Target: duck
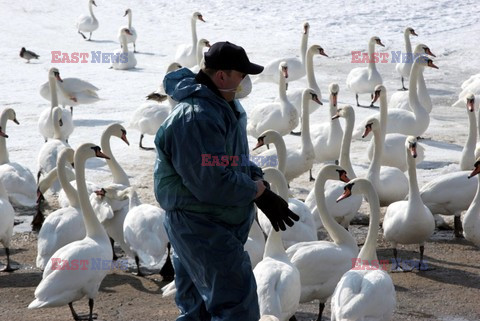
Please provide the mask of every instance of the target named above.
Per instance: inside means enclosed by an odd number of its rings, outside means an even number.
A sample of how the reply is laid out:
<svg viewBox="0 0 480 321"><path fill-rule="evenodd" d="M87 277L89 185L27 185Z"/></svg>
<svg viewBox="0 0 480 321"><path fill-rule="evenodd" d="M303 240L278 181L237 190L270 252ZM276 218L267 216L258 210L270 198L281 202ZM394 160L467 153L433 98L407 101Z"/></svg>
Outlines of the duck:
<svg viewBox="0 0 480 321"><path fill-rule="evenodd" d="M176 52L174 61L185 67L189 68L195 66L197 63L197 36L196 25L197 21L205 22L203 15L199 12L194 12L191 17L191 25L192 43L191 45L183 44L178 46Z"/></svg>
<svg viewBox="0 0 480 321"><path fill-rule="evenodd" d="M50 260L44 270L41 281L34 292L35 298L29 305L28 309L63 306L68 304L74 320L84 317L76 313L73 306L73 302L77 301L87 295L90 309L88 316L89 321L93 319L93 313L94 301L98 293L100 285L109 270L99 267L105 262L111 262L112 252L108 236L95 215L88 199L85 181L85 164L88 159L93 157L108 158L97 145L86 143L79 146L75 152L74 159L79 201L83 216L86 232L85 238L68 244L56 251L52 256L56 261ZM65 264L74 269L62 269ZM86 266L86 270L79 266L78 262ZM62 262L60 267L58 262Z"/></svg>
<svg viewBox="0 0 480 321"><path fill-rule="evenodd" d="M404 155L404 146L407 135L396 133L392 133L386 134L386 129L388 126L388 115L387 94L386 88L382 85L378 85L375 89L373 103L380 99L380 112L372 116L379 118L381 125L381 130L384 141L381 161L381 165L386 166L395 167L399 169L404 173L407 169L407 161ZM425 150L424 146L418 143L417 146L417 156L415 160L417 164L423 161L425 157ZM374 151L374 143L371 139L367 149L367 154L370 161L372 160Z"/></svg>
<svg viewBox="0 0 480 321"><path fill-rule="evenodd" d="M166 95L163 85L163 83L161 83L158 89L155 91L151 93L146 96L147 100L153 100L158 102L159 98L162 102L163 100L162 96ZM183 66L176 62L173 62L169 64L167 68L166 73L167 74L172 71L178 70L179 69ZM168 95L167 96L168 102L172 110L177 104L178 103L174 100Z"/></svg>
<svg viewBox="0 0 480 321"><path fill-rule="evenodd" d="M299 125L299 115L294 105L287 99L286 92L285 79L289 77L289 68L286 62L282 61L277 67L278 72L280 76L279 89L279 94L280 100L276 102L261 104L254 107L248 114L247 133L253 137L257 137L266 130L271 129L275 130L283 136L288 134Z"/></svg>
<svg viewBox="0 0 480 321"><path fill-rule="evenodd" d="M360 268L355 268L357 264L350 270L344 274L338 283L331 298L331 321L352 320L387 321L392 319L396 304L396 294L394 285L392 280L388 273L382 269L376 253L378 230L379 232L380 210L379 201L374 188L370 181L363 178L357 178L351 180L345 187L345 192L339 197L339 201L345 200L352 195L360 196L365 194L369 200L370 212L370 219L368 232L365 243L357 257L356 262L361 262Z"/></svg>
<svg viewBox="0 0 480 321"><path fill-rule="evenodd" d="M404 200L391 203L386 210L383 223L384 235L385 240L392 243L393 247L393 252L396 266L391 269L395 270L400 268L402 270L406 268L398 264L397 255L397 244L419 244L420 250L420 259L418 269L421 271L427 271L426 265L423 264L424 246L425 241L432 235L435 229L435 222L432 213L427 206L425 206L421 198L417 180L416 167L415 163L417 138L413 136L409 136L405 143L406 156L408 165L409 189L408 200Z"/></svg>
<svg viewBox="0 0 480 321"><path fill-rule="evenodd" d="M79 16L77 20L76 25L78 32L83 38L84 39L90 41L93 32L98 29L99 25L99 23L95 16L93 12L92 5L97 6L94 0L89 0L88 2L90 15L83 15ZM90 34L89 38L87 39L83 32L89 32Z"/></svg>
<svg viewBox="0 0 480 321"><path fill-rule="evenodd" d="M337 165L327 164L322 167L315 180L315 190L319 212L323 225L327 231L332 241L317 241L297 243L290 247L286 251L290 260L298 269L300 273L301 285L301 290L300 303L305 303L317 299L319 300L319 315L317 320L321 320L326 301L333 294L336 285L344 273L350 269L352 264L352 259L358 256L358 247L356 241L353 236L334 220L325 204L324 187L326 181L330 179L341 180L347 183L349 180L344 169Z"/></svg>
<svg viewBox="0 0 480 321"><path fill-rule="evenodd" d="M353 196L342 202L336 202L337 196L343 192L344 186L342 182L334 180L328 180L325 184L325 202L331 216L347 230L351 221L358 211L362 203L362 197L358 195ZM342 139L339 162L340 167L344 168L349 178L357 178L352 166L350 158L350 147L355 119L355 112L352 106L346 105L337 109L335 118L341 117L345 119L345 128ZM312 189L305 200L305 204L310 209L315 220L317 230L323 226L318 211L314 189Z"/></svg>
<svg viewBox="0 0 480 321"><path fill-rule="evenodd" d="M70 106L70 113L73 114L73 107L86 104L92 104L101 100L97 92L97 91L101 90L89 82L75 77L61 78L57 68L58 75L54 78L55 82L57 95L57 105L54 106L62 105L63 107ZM40 90L40 95L47 100L51 102L52 98L50 81L49 77L49 81L41 85Z"/></svg>
<svg viewBox="0 0 480 321"><path fill-rule="evenodd" d="M7 192L1 180L0 181L0 239L0 243L5 247L5 251L7 260L6 266L0 270L0 272L12 272L18 269L10 264L10 244L13 233L13 229L14 223L15 213L14 209L8 199ZM0 136L4 134L0 128Z"/></svg>
<svg viewBox="0 0 480 321"><path fill-rule="evenodd" d="M154 150L154 147L147 147L143 146L143 139L145 134L151 135L155 135L161 125L171 112L171 106L164 104L160 104L167 99L168 95L157 94L157 103L145 103L135 110L131 118L130 122L129 127L138 130L140 133L139 148L145 150Z"/></svg>
<svg viewBox="0 0 480 321"><path fill-rule="evenodd" d="M401 77L402 87L400 90L404 90L404 91L408 90L404 85L404 78L408 77L410 74L411 69L413 60L412 61L408 60L411 59L412 53L412 47L411 45L410 36L418 36L413 28L409 27L407 27L404 31L405 49L405 53L407 56L407 61L402 61L396 64L395 68L398 73L399 73ZM400 56L403 57L403 54Z"/></svg>
<svg viewBox="0 0 480 321"><path fill-rule="evenodd" d="M480 247L480 189L480 184L477 178L477 188L476 193L472 202L469 206L465 214L462 224L463 231L463 235L467 241L472 242L475 246ZM475 163L474 168L468 176L468 178L477 177L478 173L480 173L480 158L477 158Z"/></svg>
<svg viewBox="0 0 480 321"><path fill-rule="evenodd" d="M323 56L328 57L323 48L319 45L311 45L306 52L305 63L306 72L307 80L307 87L313 89L317 94L319 100L320 102L322 98L321 91L317 83L315 76L313 61L313 57L317 54ZM303 88L296 88L287 91L287 98L296 108L298 113L301 114L302 98ZM309 111L310 114L317 110L319 107L319 103L310 102Z"/></svg>
<svg viewBox="0 0 480 321"><path fill-rule="evenodd" d="M276 231L271 229L266 242L263 258L256 266L253 270L257 287L257 294L260 311L260 315L273 315L282 321L287 321L294 315L299 306L300 295L301 291L300 273L296 266L289 260L282 242L282 233ZM287 183L282 173L275 168L270 167L263 170L265 175L270 181L273 186L280 190L287 190Z"/></svg>
<svg viewBox="0 0 480 321"><path fill-rule="evenodd" d="M126 34L127 43L133 43L134 49L134 53L137 53L136 49L136 45L137 33L135 29L132 25L132 11L129 7L125 12L124 17L128 15L128 26L123 27L123 28L127 28L130 32L131 34ZM122 36L121 32L121 28L118 35L119 42L122 43Z"/></svg>
<svg viewBox="0 0 480 321"><path fill-rule="evenodd" d="M358 67L351 70L348 75L346 82L347 88L355 93L357 106L360 106L358 99L358 94L369 93L373 93L375 86L383 83L382 78L376 67L374 55L375 45L385 47L380 38L376 36L370 38L368 46L368 67ZM373 103L369 106L372 107Z"/></svg>
<svg viewBox="0 0 480 321"><path fill-rule="evenodd" d="M38 127L40 132L46 141L54 136L54 127L52 120L53 109L59 105L58 97L66 96L73 100L77 100L73 93L67 93L64 87L59 85L63 81L60 75L58 68L53 67L49 69L48 78L49 95L51 104L51 108L45 108L40 115L38 119ZM71 112L69 112L63 108L61 110L62 125L60 129L62 135L67 140L72 133L74 128ZM40 91L42 95L42 88Z"/></svg>
<svg viewBox="0 0 480 321"><path fill-rule="evenodd" d="M114 50L114 54L118 56L112 59L112 63L110 68L117 70L128 70L134 68L137 64L137 62L134 53L128 50L127 40L127 36L132 36L132 32L127 28L121 28L119 32L121 36L121 49Z"/></svg>
<svg viewBox="0 0 480 321"><path fill-rule="evenodd" d="M340 150L343 133L343 130L338 118L334 117L337 113L337 102L339 90L339 85L335 83L331 83L329 86L329 98L330 102L329 109L329 122L320 124L320 125L312 129L313 144L315 153L315 163L322 163L328 161L334 161L339 159Z"/></svg>
<svg viewBox="0 0 480 321"><path fill-rule="evenodd" d="M294 197L288 198L289 193L287 184L282 184L285 179L282 172L276 169L280 174L276 173L272 174L273 170L271 167L267 167L266 169L263 169L264 175L264 179L273 185L272 189L276 189L276 193L281 197L286 200L291 211L299 216L299 221L295 222L295 224L284 231L278 232L280 233L284 248L287 249L294 244L302 242L316 241L318 239L313 216L310 210L304 203ZM264 213L258 209L257 214L258 221L261 228L266 235L270 235L272 228L270 221ZM280 181L279 175L283 176ZM268 172L264 172L267 168Z"/></svg>
<svg viewBox="0 0 480 321"><path fill-rule="evenodd" d="M15 110L11 108L7 108L2 111L0 118L0 129L6 135L0 136L0 178L7 192L9 200L15 206L34 207L36 202L36 182L34 177L29 168L19 163L10 161L5 139L8 137L5 133L8 119L19 125L16 115Z"/></svg>
<svg viewBox="0 0 480 321"><path fill-rule="evenodd" d="M424 77L422 72L418 75L417 87L418 95L420 103L425 109L429 114L432 109L432 102L426 86ZM397 108L411 111L409 101L409 96L408 92L404 91L399 91L392 94L390 98L389 103L390 108ZM411 71L411 67L413 63L413 59L421 55L429 55L433 57L437 57L435 56L427 45L421 43L417 45L414 50L412 58L412 62L408 63L410 69L408 76L409 76Z"/></svg>
<svg viewBox="0 0 480 321"><path fill-rule="evenodd" d="M305 59L307 51L308 39L309 35L310 25L308 22L304 22L302 26L302 34L300 50L300 59L296 57L277 58L270 61L264 66L264 70L258 75L254 81L254 83L261 82L271 82L280 84L282 78L277 71L280 63L285 62L289 67L289 74L288 78L283 85L287 89L288 83L302 78L306 75Z"/></svg>
<svg viewBox="0 0 480 321"><path fill-rule="evenodd" d="M22 58L27 60L27 63L29 63L31 59L38 59L40 56L34 52L29 50L26 50L25 47L22 47L19 56Z"/></svg>
<svg viewBox="0 0 480 321"><path fill-rule="evenodd" d="M394 202L399 201L404 199L408 192L408 179L402 171L395 167L381 166L381 160L383 152L383 142L380 124L377 118L372 117L367 120L367 124L365 126L365 131L362 137L363 139L371 132L373 132L374 138L374 154L367 172L366 178L370 180L374 186L378 194L380 201L380 206L387 206Z"/></svg>
<svg viewBox="0 0 480 321"><path fill-rule="evenodd" d="M38 234L36 266L41 269L44 270L51 257L57 250L70 243L84 238L86 234L85 226L83 223L83 218L77 193L74 187L70 184L66 169L67 163L73 163L74 159L74 150L71 148L65 148L59 154L57 161L57 167L53 170L58 178L62 187L68 198L70 205L66 207L59 208L47 216ZM43 180L43 183L39 184L39 190L44 189L43 185L48 181Z"/></svg>
<svg viewBox="0 0 480 321"><path fill-rule="evenodd" d="M474 166L475 160L475 151L477 140L477 122L475 112L475 96L472 94L465 96L467 112L469 123L469 130L467 140L462 150L461 158L459 162L460 170L464 171L470 169Z"/></svg>

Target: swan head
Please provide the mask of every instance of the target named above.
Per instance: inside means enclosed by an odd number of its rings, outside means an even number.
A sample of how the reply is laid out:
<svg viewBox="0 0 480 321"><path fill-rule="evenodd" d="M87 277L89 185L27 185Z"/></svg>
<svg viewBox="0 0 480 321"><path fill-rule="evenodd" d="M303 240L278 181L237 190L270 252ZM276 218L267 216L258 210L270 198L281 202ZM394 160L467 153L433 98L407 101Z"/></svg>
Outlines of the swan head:
<svg viewBox="0 0 480 321"><path fill-rule="evenodd" d="M102 188L94 191L95 194L102 199L105 198L117 200L121 201L127 199L131 193L133 193L134 189L133 187L129 187L122 190L117 189L119 188L111 187L104 187Z"/></svg>
<svg viewBox="0 0 480 321"><path fill-rule="evenodd" d="M133 35L131 31L127 28L121 28L120 32L122 36L131 35L129 36Z"/></svg>
<svg viewBox="0 0 480 321"><path fill-rule="evenodd" d="M413 28L409 27L408 26L405 30L405 34L408 35L418 36Z"/></svg>
<svg viewBox="0 0 480 321"><path fill-rule="evenodd" d="M303 34L308 34L309 32L310 26L308 22L304 22L303 27Z"/></svg>
<svg viewBox="0 0 480 321"><path fill-rule="evenodd" d="M94 0L90 0L90 3L95 6L97 7L97 6Z"/></svg>
<svg viewBox="0 0 480 321"><path fill-rule="evenodd" d="M428 46L424 44L417 44L417 46L415 48L414 52L416 55L421 54L425 54L429 55L433 57L436 57L436 55L434 55Z"/></svg>
<svg viewBox="0 0 480 321"><path fill-rule="evenodd" d="M157 102L160 103L166 100L167 100L168 96L160 93L158 93L154 92L146 96L147 101L148 100L152 100Z"/></svg>
<svg viewBox="0 0 480 321"><path fill-rule="evenodd" d="M466 105L468 109L468 111L473 112L474 112L475 98L474 94L470 93L465 97L466 103Z"/></svg>
<svg viewBox="0 0 480 321"><path fill-rule="evenodd" d="M325 53L323 48L319 45L312 45L308 50L308 54L312 55L318 53L318 54L323 56L327 57L329 56Z"/></svg>
<svg viewBox="0 0 480 321"><path fill-rule="evenodd" d="M303 97L310 95L310 99L317 103L317 104L322 105L324 104L318 99L318 95L315 90L314 90L310 88L305 88L303 92Z"/></svg>
<svg viewBox="0 0 480 321"><path fill-rule="evenodd" d="M332 120L342 117L343 118L353 117L353 120L355 116L354 111L354 110L351 105L347 105L337 109L337 113L332 118Z"/></svg>
<svg viewBox="0 0 480 321"><path fill-rule="evenodd" d="M410 155L414 158L418 157L417 156L417 138L414 136L408 136L405 142L405 144L406 148L410 151Z"/></svg>
<svg viewBox="0 0 480 321"><path fill-rule="evenodd" d="M192 20L197 20L197 19L203 22L205 22L204 18L203 20L203 15L199 12L194 12L192 16Z"/></svg>
<svg viewBox="0 0 480 321"><path fill-rule="evenodd" d="M203 38L198 41L198 46L201 47L205 47L210 48L211 46L209 41Z"/></svg>
<svg viewBox="0 0 480 321"><path fill-rule="evenodd" d="M111 124L104 132L104 133L108 131L109 133L110 131L111 135L119 138L124 141L128 146L129 144L129 142L127 138L127 133L126 129L122 125L118 123L113 123L115 124Z"/></svg>
<svg viewBox="0 0 480 321"><path fill-rule="evenodd" d="M61 80L59 69L55 67L53 67L49 69L49 78L51 77L56 79L61 82L63 82L62 78Z"/></svg>
<svg viewBox="0 0 480 321"><path fill-rule="evenodd" d="M328 164L321 167L316 179L314 188L317 192L324 188L323 184L324 184L326 180L339 180L346 183L351 182L347 175L347 172L341 167L337 165L332 164Z"/></svg>
<svg viewBox="0 0 480 321"><path fill-rule="evenodd" d="M167 68L167 73L171 72L172 71L177 70L182 68L182 64L181 66L180 64L176 62L172 62Z"/></svg>
<svg viewBox="0 0 480 321"><path fill-rule="evenodd" d="M374 92L374 96L372 102L372 104L376 102L380 96L385 97L386 97L386 90L385 86L381 85L377 85L375 88Z"/></svg>
<svg viewBox="0 0 480 321"><path fill-rule="evenodd" d="M339 90L339 85L336 83L331 83L329 86L330 98L332 106L337 106L337 97Z"/></svg>
<svg viewBox="0 0 480 321"><path fill-rule="evenodd" d="M279 65L279 72L281 77L288 78L288 66L286 61L281 61Z"/></svg>
<svg viewBox="0 0 480 321"><path fill-rule="evenodd" d="M268 148L268 144L273 143L279 140L283 140L282 136L276 131L274 130L267 130L261 134L257 139L257 143L253 150L255 150L266 144Z"/></svg>
<svg viewBox="0 0 480 321"><path fill-rule="evenodd" d="M368 119L366 123L364 132L362 136L362 138L364 138L372 131L376 131L380 129L380 124L379 120L373 117L369 119Z"/></svg>
<svg viewBox="0 0 480 321"><path fill-rule="evenodd" d="M6 115L7 119L11 120L18 125L20 124L16 118L16 114L14 110L15 109L10 108L6 108L2 113L2 117L4 115Z"/></svg>
<svg viewBox="0 0 480 321"><path fill-rule="evenodd" d="M376 36L374 36L370 39L370 43L376 44L380 46L385 47L383 43L382 43L380 38Z"/></svg>
<svg viewBox="0 0 480 321"><path fill-rule="evenodd" d="M127 15L132 13L131 9L129 7L128 10L127 8L123 17L127 16Z"/></svg>
<svg viewBox="0 0 480 321"><path fill-rule="evenodd" d="M359 195L363 194L364 190L368 188L375 190L372 184L368 179L362 178L356 178L354 179L353 179L348 183L344 186L344 191L342 195L338 197L336 201L337 203L353 195Z"/></svg>
<svg viewBox="0 0 480 321"><path fill-rule="evenodd" d="M435 65L431 59L426 56L422 56L424 55L420 56L415 60L414 64L417 63L425 67L425 66L437 69L439 69L439 67Z"/></svg>
<svg viewBox="0 0 480 321"><path fill-rule="evenodd" d="M474 164L474 168L470 174L468 176L469 179L474 176L480 173L480 158L479 156L476 160L476 162ZM476 154L477 156L477 153Z"/></svg>

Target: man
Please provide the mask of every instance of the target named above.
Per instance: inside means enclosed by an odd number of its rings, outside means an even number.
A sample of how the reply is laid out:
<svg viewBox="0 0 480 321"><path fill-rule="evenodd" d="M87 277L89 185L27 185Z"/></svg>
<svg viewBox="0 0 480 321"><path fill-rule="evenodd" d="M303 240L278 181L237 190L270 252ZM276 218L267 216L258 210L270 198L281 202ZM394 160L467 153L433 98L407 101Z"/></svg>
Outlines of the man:
<svg viewBox="0 0 480 321"><path fill-rule="evenodd" d="M161 126L155 137L157 156L154 174L154 186L156 198L166 212L165 227L175 253L173 259L177 292L176 301L181 313L177 321L203 320L254 321L259 320L259 312L256 285L248 255L243 249L254 217L254 202L270 219L275 229L285 229L285 224L292 226L299 217L289 210L286 202L268 189L261 169L248 160L248 145L246 131L246 113L238 101L234 99L236 90L243 78L248 74L259 74L264 68L250 62L243 48L228 42L217 42L204 54L205 66L197 75L185 68L167 74L164 80L165 92L179 103Z"/></svg>

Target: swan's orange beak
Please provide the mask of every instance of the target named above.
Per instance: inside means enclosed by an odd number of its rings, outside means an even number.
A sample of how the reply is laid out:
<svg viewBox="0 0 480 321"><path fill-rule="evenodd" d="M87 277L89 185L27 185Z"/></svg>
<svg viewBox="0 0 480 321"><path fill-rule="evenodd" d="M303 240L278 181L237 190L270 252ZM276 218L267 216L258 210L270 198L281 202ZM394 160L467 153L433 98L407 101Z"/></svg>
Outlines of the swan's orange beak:
<svg viewBox="0 0 480 321"><path fill-rule="evenodd" d="M372 130L371 125L372 127L372 124L368 124L365 126L365 130L362 136L362 138L365 138Z"/></svg>
<svg viewBox="0 0 480 321"><path fill-rule="evenodd" d="M316 102L317 104L322 105L324 104L318 99L318 95L313 93L311 93L312 95L312 100Z"/></svg>
<svg viewBox="0 0 480 321"><path fill-rule="evenodd" d="M426 53L431 56L436 57L436 55L434 55L428 47L426 48L425 49L425 53Z"/></svg>
<svg viewBox="0 0 480 321"><path fill-rule="evenodd" d="M319 54L324 56L327 57L329 56L325 53L323 48L319 48Z"/></svg>
<svg viewBox="0 0 480 321"><path fill-rule="evenodd" d="M434 64L432 60L428 60L428 64L426 64L430 67L437 69L439 69L439 67Z"/></svg>
<svg viewBox="0 0 480 321"><path fill-rule="evenodd" d="M415 158L417 157L416 145L412 145L414 146L410 146L409 149L412 157Z"/></svg>
<svg viewBox="0 0 480 321"><path fill-rule="evenodd" d="M470 112L474 112L474 99L467 99L467 107Z"/></svg>
<svg viewBox="0 0 480 321"><path fill-rule="evenodd" d="M124 130L122 130L122 134L121 138L128 146L129 144L129 142L126 135L127 135L126 131Z"/></svg>
<svg viewBox="0 0 480 321"><path fill-rule="evenodd" d="M380 90L378 90L374 92L374 97L371 103L372 103L372 104L376 102L380 96Z"/></svg>
<svg viewBox="0 0 480 321"><path fill-rule="evenodd" d="M345 170L340 170L338 171L339 175L339 180L343 181L341 182L349 183L350 181L350 179L349 179Z"/></svg>
<svg viewBox="0 0 480 321"><path fill-rule="evenodd" d="M480 160L477 160L474 165L475 167L468 177L468 179L469 179L474 176L480 173Z"/></svg>
<svg viewBox="0 0 480 321"><path fill-rule="evenodd" d="M257 143L256 145L252 150L252 151L257 149L264 145L264 140L265 136L261 136L257 139Z"/></svg>
<svg viewBox="0 0 480 321"><path fill-rule="evenodd" d="M343 193L336 201L337 203L346 198L350 197L352 195L351 190L352 184L348 184L344 187L344 191Z"/></svg>
<svg viewBox="0 0 480 321"><path fill-rule="evenodd" d="M332 102L333 106L337 106L337 93L333 93L331 94L332 100Z"/></svg>

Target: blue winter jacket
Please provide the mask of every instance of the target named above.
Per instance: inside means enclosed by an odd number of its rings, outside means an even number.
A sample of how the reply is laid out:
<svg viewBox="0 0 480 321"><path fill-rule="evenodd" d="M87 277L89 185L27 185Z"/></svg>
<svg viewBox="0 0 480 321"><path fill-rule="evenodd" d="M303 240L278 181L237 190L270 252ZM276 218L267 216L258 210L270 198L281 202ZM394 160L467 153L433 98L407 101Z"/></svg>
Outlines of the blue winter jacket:
<svg viewBox="0 0 480 321"><path fill-rule="evenodd" d="M164 80L164 86L166 93L179 102L157 132L155 139L157 157L154 172L154 190L157 201L165 211L182 210L201 215L209 215L212 219L231 224L239 224L252 217L254 210L253 202L257 189L253 179L263 176L260 168L250 161L246 131L246 114L239 102L234 100L238 118L229 104L206 86L196 82L195 75L188 69L184 68L167 74Z"/></svg>

